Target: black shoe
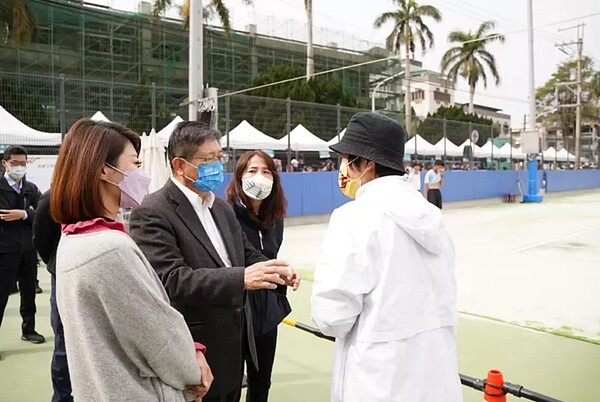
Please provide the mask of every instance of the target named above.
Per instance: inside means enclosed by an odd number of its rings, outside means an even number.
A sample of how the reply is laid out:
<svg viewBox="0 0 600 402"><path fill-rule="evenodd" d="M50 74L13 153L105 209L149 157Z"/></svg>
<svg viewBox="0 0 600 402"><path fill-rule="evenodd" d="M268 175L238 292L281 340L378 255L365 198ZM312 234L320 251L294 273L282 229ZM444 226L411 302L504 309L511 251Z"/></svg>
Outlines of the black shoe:
<svg viewBox="0 0 600 402"><path fill-rule="evenodd" d="M21 340L30 342L34 344L40 344L45 342L45 337L40 334L36 332L32 332L34 333L27 334L23 334Z"/></svg>
<svg viewBox="0 0 600 402"><path fill-rule="evenodd" d="M39 285L36 285L36 294L40 294L44 292L43 291Z"/></svg>

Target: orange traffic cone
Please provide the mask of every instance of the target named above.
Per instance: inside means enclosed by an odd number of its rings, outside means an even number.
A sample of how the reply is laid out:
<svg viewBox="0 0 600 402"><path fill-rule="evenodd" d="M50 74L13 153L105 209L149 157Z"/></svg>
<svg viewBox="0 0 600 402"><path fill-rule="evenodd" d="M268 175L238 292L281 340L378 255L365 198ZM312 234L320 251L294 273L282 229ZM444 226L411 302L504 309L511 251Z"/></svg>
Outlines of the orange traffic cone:
<svg viewBox="0 0 600 402"><path fill-rule="evenodd" d="M507 399L506 394L503 388L504 381L502 372L495 370L490 370L488 373L484 390L485 394L484 399L489 402L506 402Z"/></svg>

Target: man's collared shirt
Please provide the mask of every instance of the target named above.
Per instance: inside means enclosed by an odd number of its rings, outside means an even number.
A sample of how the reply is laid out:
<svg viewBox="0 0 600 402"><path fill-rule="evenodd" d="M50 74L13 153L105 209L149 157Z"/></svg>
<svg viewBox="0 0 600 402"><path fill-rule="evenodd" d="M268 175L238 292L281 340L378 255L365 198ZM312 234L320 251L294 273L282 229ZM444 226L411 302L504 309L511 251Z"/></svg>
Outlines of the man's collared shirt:
<svg viewBox="0 0 600 402"><path fill-rule="evenodd" d="M21 180L18 184L6 171L4 174L4 178L5 178L9 186L18 193L20 194L23 186L23 181ZM26 220L28 218L28 214L26 210L23 211L25 211L25 215L22 220Z"/></svg>
<svg viewBox="0 0 600 402"><path fill-rule="evenodd" d="M216 196L211 191L207 200L203 200L199 195L186 187L179 182L175 178L171 177L172 182L180 189L189 201L194 209L201 223L208 235L219 256L225 265L227 267L231 267L231 262L226 249L222 236L218 229L210 211L214 203Z"/></svg>

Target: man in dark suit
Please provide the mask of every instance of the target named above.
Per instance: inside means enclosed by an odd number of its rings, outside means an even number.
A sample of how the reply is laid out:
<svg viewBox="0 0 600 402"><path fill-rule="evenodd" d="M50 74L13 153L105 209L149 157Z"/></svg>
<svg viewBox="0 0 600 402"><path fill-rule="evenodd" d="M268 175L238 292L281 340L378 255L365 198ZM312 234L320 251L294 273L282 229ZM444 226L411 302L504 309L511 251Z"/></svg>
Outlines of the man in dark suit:
<svg viewBox="0 0 600 402"><path fill-rule="evenodd" d="M248 242L231 207L224 201L215 197L213 191L223 182L223 164L227 158L223 153L219 141L221 134L199 122L182 122L174 130L169 140L168 155L174 175L162 189L146 197L141 206L133 210L130 220L131 235L155 269L163 283L174 307L182 313L187 322L194 340L206 345L206 357L214 375L214 381L203 402L236 402L240 400L244 361L247 357L250 364L257 364L250 311L245 290L276 289L277 285L293 285L298 279L285 262L274 260L269 261Z"/></svg>
<svg viewBox="0 0 600 402"><path fill-rule="evenodd" d="M50 190L40 198L33 223L33 243L39 255L46 265L51 277L50 316L52 328L55 336L54 341L54 349L51 364L51 377L53 388L53 395L50 402L73 402L72 391L68 366L63 326L58 309L56 297L56 254L61 235L60 224L52 219L50 211Z"/></svg>
<svg viewBox="0 0 600 402"><path fill-rule="evenodd" d="M32 224L40 196L37 186L25 179L27 167L27 152L22 146L11 146L4 151L2 163L5 173L0 179L0 324L1 324L11 288L18 276L21 299L20 304L20 311L22 318L22 340L38 344L44 342L45 338L35 331L35 321L36 307L35 303L37 270L37 256L32 244Z"/></svg>

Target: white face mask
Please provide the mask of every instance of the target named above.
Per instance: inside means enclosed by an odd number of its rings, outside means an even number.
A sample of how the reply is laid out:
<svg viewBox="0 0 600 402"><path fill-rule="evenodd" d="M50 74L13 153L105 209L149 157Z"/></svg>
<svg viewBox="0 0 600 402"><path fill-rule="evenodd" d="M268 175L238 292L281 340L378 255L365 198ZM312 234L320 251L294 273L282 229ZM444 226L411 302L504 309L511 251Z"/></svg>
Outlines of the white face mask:
<svg viewBox="0 0 600 402"><path fill-rule="evenodd" d="M267 198L271 193L273 184L273 180L268 178L261 174L256 175L251 177L243 178L241 180L243 192L249 197L256 200L263 200Z"/></svg>
<svg viewBox="0 0 600 402"><path fill-rule="evenodd" d="M14 166L16 167L11 167L9 174L10 177L14 180L20 180L25 176L26 172L26 167L20 166Z"/></svg>

